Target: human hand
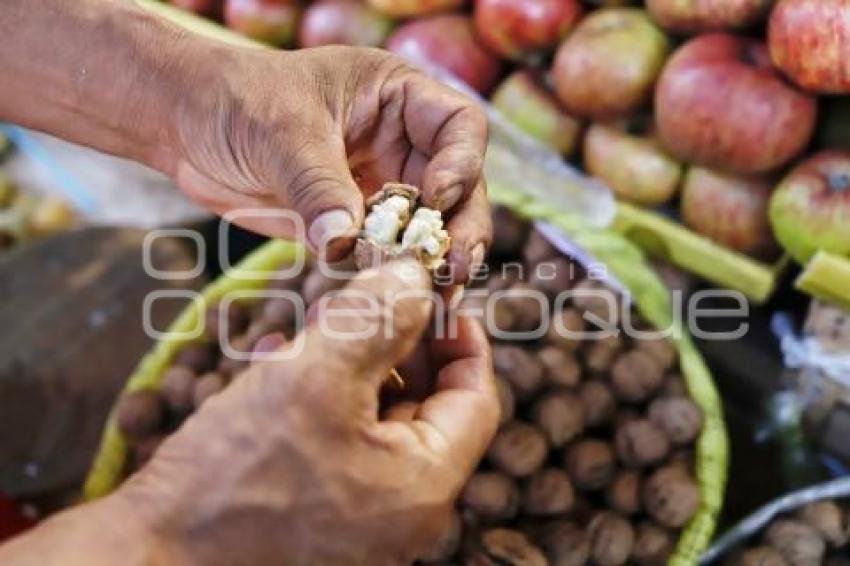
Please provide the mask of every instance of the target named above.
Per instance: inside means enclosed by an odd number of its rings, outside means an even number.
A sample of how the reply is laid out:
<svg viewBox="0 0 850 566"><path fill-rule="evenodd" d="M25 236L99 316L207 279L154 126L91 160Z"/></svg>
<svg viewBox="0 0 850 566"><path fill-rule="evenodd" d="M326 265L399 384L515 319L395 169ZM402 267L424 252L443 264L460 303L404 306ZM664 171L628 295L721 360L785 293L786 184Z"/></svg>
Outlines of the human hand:
<svg viewBox="0 0 850 566"><path fill-rule="evenodd" d="M289 52L221 47L212 50L205 44L204 60L215 62L215 68L192 81L204 86L187 95L179 109L174 146L164 153L159 167L171 174L188 195L220 214L251 208L274 210L291 209L304 219L308 244L335 260L349 250L364 217L364 198L378 190L385 181L399 181L421 187L425 204L447 213L447 227L454 241L447 257L454 283L466 282L470 265L480 264L491 233L482 170L487 132L486 118L473 101L419 73L393 54L376 49L327 47ZM296 234L292 220L253 217L235 220L247 228L270 235L291 238Z"/></svg>
<svg viewBox="0 0 850 566"><path fill-rule="evenodd" d="M112 497L133 510L167 560L212 564L406 564L426 551L447 524L454 499L488 445L497 425L498 407L493 388L489 346L481 328L470 319L459 317L456 337L422 337L431 315L428 276L416 262L397 262L359 274L339 295L329 297L303 334L303 349L292 361L259 361L206 404L160 447L153 459ZM379 419L378 393L392 367L401 367L423 343L431 362L432 395L419 402L409 400L391 408Z"/></svg>

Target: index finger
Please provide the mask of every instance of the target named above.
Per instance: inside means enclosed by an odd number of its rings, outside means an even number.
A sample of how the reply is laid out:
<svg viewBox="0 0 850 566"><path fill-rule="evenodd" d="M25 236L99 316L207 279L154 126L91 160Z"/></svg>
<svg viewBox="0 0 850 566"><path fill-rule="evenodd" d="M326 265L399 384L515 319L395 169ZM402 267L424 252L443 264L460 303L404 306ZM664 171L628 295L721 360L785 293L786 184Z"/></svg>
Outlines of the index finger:
<svg viewBox="0 0 850 566"><path fill-rule="evenodd" d="M413 147L429 159L424 171L421 185L423 202L430 207L446 212L468 197L481 179L488 134L488 126L486 115L476 102L468 97L419 73L406 74L403 87L405 95L404 118L406 133Z"/></svg>
<svg viewBox="0 0 850 566"><path fill-rule="evenodd" d="M423 402L417 414L417 419L435 429L444 440L447 460L451 465L460 467L464 478L470 474L477 465L491 441L497 429L499 417L499 404L495 388L489 344L481 326L471 318L459 316L457 337L435 339L433 350L436 363L443 365L437 377L436 392Z"/></svg>

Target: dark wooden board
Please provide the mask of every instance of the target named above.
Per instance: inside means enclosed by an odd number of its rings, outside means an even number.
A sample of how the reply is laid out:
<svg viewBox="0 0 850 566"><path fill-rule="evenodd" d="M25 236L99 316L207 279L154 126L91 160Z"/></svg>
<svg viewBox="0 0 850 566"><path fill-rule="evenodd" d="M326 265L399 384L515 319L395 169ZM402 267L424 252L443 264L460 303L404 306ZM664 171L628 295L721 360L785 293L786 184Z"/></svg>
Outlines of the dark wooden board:
<svg viewBox="0 0 850 566"><path fill-rule="evenodd" d="M143 270L142 249L144 231L103 228L91 228L59 236L0 256L0 492L17 497L27 497L71 486L82 479L94 454L106 418L118 391L141 357L151 348L152 341L143 330L142 313L144 296L157 289L201 288L202 278L172 282L152 279ZM151 251L155 266L165 270L191 269L195 259L184 240L158 238ZM183 300L155 301L151 316L155 327L163 330L183 307Z"/></svg>

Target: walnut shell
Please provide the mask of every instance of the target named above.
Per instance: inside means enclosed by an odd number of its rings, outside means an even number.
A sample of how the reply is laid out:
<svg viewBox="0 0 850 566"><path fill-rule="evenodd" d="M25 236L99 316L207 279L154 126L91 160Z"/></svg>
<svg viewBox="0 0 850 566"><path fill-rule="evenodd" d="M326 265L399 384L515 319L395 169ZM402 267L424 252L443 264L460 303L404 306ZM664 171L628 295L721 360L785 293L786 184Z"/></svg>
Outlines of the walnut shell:
<svg viewBox="0 0 850 566"><path fill-rule="evenodd" d="M116 419L117 427L126 438L131 441L139 441L159 432L165 421L165 405L162 398L157 392L150 390L137 390L121 396L116 406Z"/></svg>
<svg viewBox="0 0 850 566"><path fill-rule="evenodd" d="M535 356L523 348L515 345L495 345L492 352L494 369L500 375L507 379L511 385L515 396L518 401L525 401L532 397L543 384L543 367Z"/></svg>
<svg viewBox="0 0 850 566"><path fill-rule="evenodd" d="M698 509L700 501L700 492L699 487L694 480L678 466L659 468L644 482L643 497L644 507L650 516L663 526L674 528L680 528L691 519Z"/></svg>
<svg viewBox="0 0 850 566"><path fill-rule="evenodd" d="M665 338L655 338L651 339L643 339L635 341L635 346L640 350L650 355L656 361L663 371L667 371L672 367L678 356L678 352L674 344Z"/></svg>
<svg viewBox="0 0 850 566"><path fill-rule="evenodd" d="M677 445L687 445L692 443L698 436L702 428L703 419L701 409L692 401L684 397L663 397L654 400L651 404L648 411L650 419L661 427L672 442Z"/></svg>
<svg viewBox="0 0 850 566"><path fill-rule="evenodd" d="M242 304L235 302L228 303L227 313L222 313L223 306L218 304L209 307L204 313L204 335L209 339L217 343L223 339L230 339L244 332L250 321L250 315L248 309Z"/></svg>
<svg viewBox="0 0 850 566"><path fill-rule="evenodd" d="M611 373L612 382L615 394L620 400L630 403L639 403L646 400L656 393L662 384L664 375L661 366L648 354L640 350L632 350L621 355L615 360Z"/></svg>
<svg viewBox="0 0 850 566"><path fill-rule="evenodd" d="M842 547L848 543L848 526L845 521L844 511L833 501L826 500L811 503L804 506L798 513L798 518L818 531L825 540L834 548Z"/></svg>
<svg viewBox="0 0 850 566"><path fill-rule="evenodd" d="M521 532L503 528L496 528L484 532L481 536L479 548L465 563L470 566L503 566L508 564L518 566L547 566L546 558L540 550Z"/></svg>
<svg viewBox="0 0 850 566"><path fill-rule="evenodd" d="M612 483L608 487L606 491L606 499L611 509L627 516L637 514L641 509L641 499L642 477L637 471L631 470L624 470L619 472Z"/></svg>
<svg viewBox="0 0 850 566"><path fill-rule="evenodd" d="M539 469L545 461L548 451L547 439L542 432L535 427L520 421L512 421L499 430L488 451L488 459L496 468L514 477L524 477L529 476Z"/></svg>
<svg viewBox="0 0 850 566"><path fill-rule="evenodd" d="M743 551L738 555L732 559L731 563L735 566L791 566L782 556L778 551L769 546L757 546Z"/></svg>
<svg viewBox="0 0 850 566"><path fill-rule="evenodd" d="M664 566L675 547L675 537L667 530L649 521L644 521L639 524L636 530L635 543L632 552L632 560L640 566Z"/></svg>
<svg viewBox="0 0 850 566"><path fill-rule="evenodd" d="M471 476L461 493L460 500L465 507L470 510L480 519L486 521L504 521L514 517L520 504L520 494L514 479L500 472L488 471L480 471Z"/></svg>
<svg viewBox="0 0 850 566"><path fill-rule="evenodd" d="M588 369L595 373L599 374L609 371L614 360L622 346L622 342L619 336L612 334L607 334L603 337L595 338L588 341L582 350L584 361Z"/></svg>
<svg viewBox="0 0 850 566"><path fill-rule="evenodd" d="M549 258L542 262L529 266L530 271L528 282L531 287L540 291L551 299L555 299L562 292L570 289L578 278L584 274L574 263L562 256Z"/></svg>
<svg viewBox="0 0 850 566"><path fill-rule="evenodd" d="M584 406L577 397L569 393L561 391L555 391L542 396L532 410L533 421L544 434L553 448L559 448L578 436L584 430Z"/></svg>
<svg viewBox="0 0 850 566"><path fill-rule="evenodd" d="M568 352L572 352L578 349L582 340L582 334L585 329L585 322L581 314L575 309L567 308L553 314L545 338L548 343L561 349Z"/></svg>
<svg viewBox="0 0 850 566"><path fill-rule="evenodd" d="M615 436L615 442L619 458L626 466L641 468L654 465L664 460L670 451L670 443L663 429L648 419L637 419L625 423L618 427Z"/></svg>
<svg viewBox="0 0 850 566"><path fill-rule="evenodd" d="M541 363L544 369L544 378L549 385L559 387L566 387L571 388L576 386L580 380L581 370L575 356L556 346L547 346L538 351L537 356Z"/></svg>
<svg viewBox="0 0 850 566"><path fill-rule="evenodd" d="M499 326L499 328L517 332L527 332L534 331L540 328L544 313L548 312L548 301L539 292L523 282L518 282L491 298L494 302L494 309L503 308L510 314L502 314L501 324L511 323L506 327Z"/></svg>
<svg viewBox="0 0 850 566"><path fill-rule="evenodd" d="M536 230L532 230L528 236L522 251L523 260L527 266L534 266L545 260L556 257L561 255L558 249L553 246L541 233Z"/></svg>
<svg viewBox="0 0 850 566"><path fill-rule="evenodd" d="M619 324L621 317L622 302L621 298L617 293L602 282L595 279L587 278L578 283L571 291L574 306L580 311L588 314L587 319L594 325L600 328L611 329L616 328Z"/></svg>
<svg viewBox="0 0 850 566"><path fill-rule="evenodd" d="M765 541L778 551L786 561L795 566L820 566L826 551L826 542L817 530L804 522L791 519L780 519L773 522L768 528L765 534Z"/></svg>
<svg viewBox="0 0 850 566"><path fill-rule="evenodd" d="M618 566L626 563L631 555L634 543L634 532L630 523L624 518L613 512L599 512L588 525L588 533L591 543L591 555L595 564L602 566Z"/></svg>
<svg viewBox="0 0 850 566"><path fill-rule="evenodd" d="M189 368L195 373L199 375L215 368L217 364L218 352L216 345L211 343L203 342L196 342L184 346L175 356L173 363L176 366L184 366Z"/></svg>
<svg viewBox="0 0 850 566"><path fill-rule="evenodd" d="M586 426L592 428L602 426L609 423L613 420L617 407L615 398L610 388L602 381L595 379L584 382L579 388L578 395L582 402L584 409Z"/></svg>
<svg viewBox="0 0 850 566"><path fill-rule="evenodd" d="M574 492L568 475L562 470L555 468L544 468L530 477L523 488L522 493L521 505L525 513L535 516L548 516L566 513L572 508L574 501Z"/></svg>
<svg viewBox="0 0 850 566"><path fill-rule="evenodd" d="M572 521L558 520L553 522L545 524L540 530L537 541L541 546L551 566L584 566L590 559L590 541L585 531Z"/></svg>
<svg viewBox="0 0 850 566"><path fill-rule="evenodd" d="M193 371L184 366L173 366L165 371L161 379L160 388L160 393L171 411L177 415L183 416L191 412L194 408L193 398L196 375Z"/></svg>
<svg viewBox="0 0 850 566"><path fill-rule="evenodd" d="M599 440L591 439L584 439L567 448L564 459L565 466L569 473L574 485L581 490L591 491L606 488L613 480L616 469L614 454L609 444Z"/></svg>

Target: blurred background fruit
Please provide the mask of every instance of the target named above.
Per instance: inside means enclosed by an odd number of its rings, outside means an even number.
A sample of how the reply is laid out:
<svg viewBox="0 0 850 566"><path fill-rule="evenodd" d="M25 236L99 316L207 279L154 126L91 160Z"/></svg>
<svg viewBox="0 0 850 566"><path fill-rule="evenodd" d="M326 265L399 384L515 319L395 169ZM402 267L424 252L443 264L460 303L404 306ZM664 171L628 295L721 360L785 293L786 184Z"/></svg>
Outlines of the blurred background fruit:
<svg viewBox="0 0 850 566"><path fill-rule="evenodd" d="M668 54L670 46L668 39L643 10L635 8L606 8L590 13L567 38L558 50L552 70L554 86L559 98L568 110L576 115L601 119L621 116L637 110L650 102L653 86Z"/></svg>
<svg viewBox="0 0 850 566"><path fill-rule="evenodd" d="M770 220L777 238L784 248L799 262L806 263L816 251L821 250L841 256L850 257L850 151L826 151L809 158L794 168L778 186L770 201Z"/></svg>
<svg viewBox="0 0 850 566"><path fill-rule="evenodd" d="M298 32L298 46L303 47L315 47L325 45L345 45L378 47L382 45L393 26L392 20L358 0L321 0L312 4L305 10Z"/></svg>
<svg viewBox="0 0 850 566"><path fill-rule="evenodd" d="M563 38L573 29L584 12L578 0L476 0L473 13L476 32L482 43L493 52L508 59L520 61L539 62L544 55L554 49Z"/></svg>
<svg viewBox="0 0 850 566"><path fill-rule="evenodd" d="M773 62L801 87L821 94L846 94L850 93L850 17L850 0L779 0L770 17L768 31L770 51Z"/></svg>
<svg viewBox="0 0 850 566"><path fill-rule="evenodd" d="M369 4L379 11L394 18L404 18L419 17L432 14L439 12L453 10L462 7L466 1L462 0L368 0Z"/></svg>
<svg viewBox="0 0 850 566"><path fill-rule="evenodd" d="M681 217L688 227L731 249L761 259L775 259L777 248L767 217L767 207L772 188L771 183L765 179L732 175L692 165L687 172L682 190L681 205Z"/></svg>
<svg viewBox="0 0 850 566"><path fill-rule="evenodd" d="M719 31L743 29L751 26L765 19L775 0L691 0L683 2L679 0L646 0L647 9L655 21L666 30L678 34L694 34L711 31Z"/></svg>
<svg viewBox="0 0 850 566"><path fill-rule="evenodd" d="M503 115L525 133L543 143L562 155L569 156L573 154L578 145L582 131L581 121L568 114L544 83L543 78L528 70L518 70L506 78L493 93L491 102Z"/></svg>
<svg viewBox="0 0 850 566"><path fill-rule="evenodd" d="M765 46L758 41L729 34L717 33L702 35L688 42L674 53L659 79L655 104L657 123L662 141L678 158L714 168L748 174L766 172L783 166L805 148L812 136L816 114L816 99L794 89L784 81L772 67Z"/></svg>
<svg viewBox="0 0 850 566"><path fill-rule="evenodd" d="M637 117L632 119L606 124L600 123L591 125L585 137L583 154L585 170L592 175L604 181L614 192L617 198L635 204L652 206L665 203L674 196L679 186L682 174L682 165L668 154L658 141L648 124L652 117Z"/></svg>
<svg viewBox="0 0 850 566"><path fill-rule="evenodd" d="M446 14L411 21L400 26L390 36L386 45L388 49L415 62L435 66L449 72L480 93L487 94L496 83L501 73L501 64L500 59L480 45L474 33L471 18L458 14Z"/></svg>
<svg viewBox="0 0 850 566"><path fill-rule="evenodd" d="M196 13L200 15L212 18L220 18L222 11L222 0L170 0L171 4L182 9Z"/></svg>
<svg viewBox="0 0 850 566"><path fill-rule="evenodd" d="M225 0L224 7L224 22L230 28L251 38L274 46L285 47L291 46L294 40L299 18L302 10L300 4L295 0Z"/></svg>

